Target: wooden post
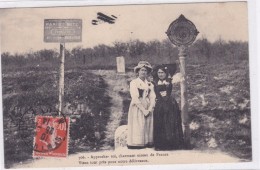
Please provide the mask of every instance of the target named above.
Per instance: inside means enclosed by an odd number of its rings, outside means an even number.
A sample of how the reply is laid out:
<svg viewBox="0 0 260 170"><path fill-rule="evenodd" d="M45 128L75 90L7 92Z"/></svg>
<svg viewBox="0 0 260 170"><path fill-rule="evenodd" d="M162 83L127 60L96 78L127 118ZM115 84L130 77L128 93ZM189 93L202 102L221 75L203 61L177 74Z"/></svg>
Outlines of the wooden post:
<svg viewBox="0 0 260 170"><path fill-rule="evenodd" d="M186 66L186 62L185 64L187 53L187 47L183 45L182 45L180 46L179 47L179 53L180 67L180 71L184 78L184 80L180 82L181 92L181 112L183 129L184 135L184 139L185 145L188 149L190 146L190 138L189 117L188 108L187 95L187 91L186 72L185 68Z"/></svg>
<svg viewBox="0 0 260 170"><path fill-rule="evenodd" d="M184 142L187 149L191 149L190 140L190 126L189 128L190 119L188 111L187 91L186 87L187 88L185 64L187 54L188 46L192 44L195 40L199 32L198 31L196 27L190 20L186 19L184 15L181 14L178 19L174 20L170 25L166 33L171 42L175 45L178 46L179 52L180 67L180 71L184 78L184 80L180 83L181 89L181 112L183 129L184 137Z"/></svg>
<svg viewBox="0 0 260 170"><path fill-rule="evenodd" d="M60 113L64 114L63 109L64 111L63 101L64 103L64 70L65 54L65 43L60 43L60 61L61 59L59 74L59 103L58 107L59 111L59 116L62 114Z"/></svg>

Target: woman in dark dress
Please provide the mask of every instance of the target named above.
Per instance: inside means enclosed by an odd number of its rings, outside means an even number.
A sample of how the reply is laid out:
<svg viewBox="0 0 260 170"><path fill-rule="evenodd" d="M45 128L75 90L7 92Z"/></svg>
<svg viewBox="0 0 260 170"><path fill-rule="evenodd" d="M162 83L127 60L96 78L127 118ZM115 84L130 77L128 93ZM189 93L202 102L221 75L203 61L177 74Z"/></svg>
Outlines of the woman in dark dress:
<svg viewBox="0 0 260 170"><path fill-rule="evenodd" d="M171 79L167 77L169 75L167 66L161 65L155 70L156 72L154 79L154 85L156 96L156 103L154 111L154 144L155 150L173 150L182 149L184 141L183 136L181 116L179 108L177 103L175 99L171 95L172 90L172 86Z"/></svg>

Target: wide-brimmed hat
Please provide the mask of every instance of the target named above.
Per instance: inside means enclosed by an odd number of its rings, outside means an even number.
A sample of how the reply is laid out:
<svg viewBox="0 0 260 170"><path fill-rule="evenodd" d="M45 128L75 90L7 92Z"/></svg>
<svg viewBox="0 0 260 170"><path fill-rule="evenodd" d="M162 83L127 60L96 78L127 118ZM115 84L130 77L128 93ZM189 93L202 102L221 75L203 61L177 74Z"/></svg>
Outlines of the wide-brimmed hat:
<svg viewBox="0 0 260 170"><path fill-rule="evenodd" d="M134 69L135 74L136 73L143 67L145 67L147 70L149 74L152 70L152 67L150 63L146 61L140 61L136 67Z"/></svg>

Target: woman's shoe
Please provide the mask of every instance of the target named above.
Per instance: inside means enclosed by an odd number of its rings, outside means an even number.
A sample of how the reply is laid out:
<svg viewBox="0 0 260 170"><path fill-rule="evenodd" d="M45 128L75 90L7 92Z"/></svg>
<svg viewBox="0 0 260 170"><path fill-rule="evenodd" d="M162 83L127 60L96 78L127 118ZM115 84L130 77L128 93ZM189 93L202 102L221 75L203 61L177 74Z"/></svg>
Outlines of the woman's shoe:
<svg viewBox="0 0 260 170"><path fill-rule="evenodd" d="M144 146L133 146L127 145L127 148L130 149L144 149L146 147Z"/></svg>
<svg viewBox="0 0 260 170"><path fill-rule="evenodd" d="M151 144L147 144L146 147L149 148L153 148L155 146Z"/></svg>

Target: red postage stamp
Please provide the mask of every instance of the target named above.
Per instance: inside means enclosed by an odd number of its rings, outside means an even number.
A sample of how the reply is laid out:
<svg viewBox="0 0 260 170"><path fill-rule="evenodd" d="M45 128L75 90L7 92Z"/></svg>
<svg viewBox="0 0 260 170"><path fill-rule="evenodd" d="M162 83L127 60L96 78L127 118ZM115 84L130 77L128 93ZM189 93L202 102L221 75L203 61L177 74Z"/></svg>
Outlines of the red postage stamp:
<svg viewBox="0 0 260 170"><path fill-rule="evenodd" d="M34 139L34 142L33 157L67 157L68 153L69 123L69 117L61 117L41 116L37 116L36 119L36 131Z"/></svg>

